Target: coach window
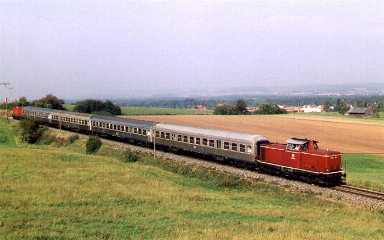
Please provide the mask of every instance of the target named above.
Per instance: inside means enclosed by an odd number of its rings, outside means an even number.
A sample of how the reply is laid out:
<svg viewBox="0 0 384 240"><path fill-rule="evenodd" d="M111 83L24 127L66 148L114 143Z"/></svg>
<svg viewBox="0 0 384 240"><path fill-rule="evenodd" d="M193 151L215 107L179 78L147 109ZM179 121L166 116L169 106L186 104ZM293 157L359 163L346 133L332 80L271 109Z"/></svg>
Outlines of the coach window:
<svg viewBox="0 0 384 240"><path fill-rule="evenodd" d="M202 143L203 145L207 145L208 142L206 138L203 138Z"/></svg>
<svg viewBox="0 0 384 240"><path fill-rule="evenodd" d="M229 150L229 142L224 142L224 149Z"/></svg>
<svg viewBox="0 0 384 240"><path fill-rule="evenodd" d="M142 129L138 129L139 131L140 136L142 133Z"/></svg>
<svg viewBox="0 0 384 240"><path fill-rule="evenodd" d="M160 136L160 132L158 131L156 131L156 137L159 138Z"/></svg>
<svg viewBox="0 0 384 240"><path fill-rule="evenodd" d="M237 151L237 144L236 143L232 143L232 149L231 147L232 151Z"/></svg>
<svg viewBox="0 0 384 240"><path fill-rule="evenodd" d="M221 144L221 140L217 140L216 143L217 148L220 149L222 148Z"/></svg>
<svg viewBox="0 0 384 240"><path fill-rule="evenodd" d="M183 136L183 142L186 142L187 144L188 140L188 136Z"/></svg>
<svg viewBox="0 0 384 240"><path fill-rule="evenodd" d="M177 136L177 141L181 142L182 140L182 136L180 135Z"/></svg>
<svg viewBox="0 0 384 240"><path fill-rule="evenodd" d="M166 133L166 137L165 138L169 140L170 138L170 133Z"/></svg>
<svg viewBox="0 0 384 240"><path fill-rule="evenodd" d="M209 140L209 146L211 147L215 147L214 141L215 142L214 140Z"/></svg>
<svg viewBox="0 0 384 240"><path fill-rule="evenodd" d="M245 145L244 144L240 144L240 152L245 152Z"/></svg>
<svg viewBox="0 0 384 240"><path fill-rule="evenodd" d="M138 133L138 128L134 128L134 133L138 134L136 133Z"/></svg>
<svg viewBox="0 0 384 240"><path fill-rule="evenodd" d="M143 129L143 135L146 136L147 134L147 130Z"/></svg>
<svg viewBox="0 0 384 240"><path fill-rule="evenodd" d="M196 144L199 145L200 145L200 138L196 138Z"/></svg>
<svg viewBox="0 0 384 240"><path fill-rule="evenodd" d="M160 137L164 139L165 137L165 133L163 132L162 131L160 135L162 136Z"/></svg>
<svg viewBox="0 0 384 240"><path fill-rule="evenodd" d="M190 143L193 144L194 144L194 137L190 137Z"/></svg>

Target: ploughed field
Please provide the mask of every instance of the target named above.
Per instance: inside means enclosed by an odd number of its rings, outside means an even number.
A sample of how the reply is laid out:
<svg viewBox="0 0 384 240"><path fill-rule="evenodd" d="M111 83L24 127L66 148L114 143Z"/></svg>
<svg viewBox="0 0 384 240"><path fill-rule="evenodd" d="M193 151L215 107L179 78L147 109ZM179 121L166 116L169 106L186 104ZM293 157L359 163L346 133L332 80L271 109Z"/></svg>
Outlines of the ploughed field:
<svg viewBox="0 0 384 240"><path fill-rule="evenodd" d="M346 153L384 153L384 125L378 123L361 120L362 121L351 121L347 119L339 118L317 117L312 119L299 116L295 118L290 115L278 116L253 115L249 116L231 116L209 115L205 116L201 115L185 115L181 116L135 116L136 119L159 121L160 122L196 126L194 127L213 128L265 135L270 141L284 143L289 137L301 137L314 138L319 141L322 148L327 148L337 150Z"/></svg>

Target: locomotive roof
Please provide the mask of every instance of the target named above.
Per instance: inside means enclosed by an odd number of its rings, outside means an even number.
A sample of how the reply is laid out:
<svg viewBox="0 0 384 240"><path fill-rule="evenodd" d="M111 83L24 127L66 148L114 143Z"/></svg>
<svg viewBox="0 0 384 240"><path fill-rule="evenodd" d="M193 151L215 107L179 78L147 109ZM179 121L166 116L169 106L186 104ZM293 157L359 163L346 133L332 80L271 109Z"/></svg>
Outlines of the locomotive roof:
<svg viewBox="0 0 384 240"><path fill-rule="evenodd" d="M98 120L108 122L114 124L125 125L136 126L142 128L150 128L157 124L157 122L151 121L139 120L127 118L114 117L110 116L94 115L92 115L91 119L96 121Z"/></svg>
<svg viewBox="0 0 384 240"><path fill-rule="evenodd" d="M160 123L156 125L156 128L160 130L167 130L178 133L183 133L194 136L199 135L203 135L207 137L211 137L219 139L230 139L234 140L250 142L255 143L261 140L268 140L267 138L261 135L248 134L239 132L221 130L217 129L211 129L199 128L181 125L171 124L166 124Z"/></svg>

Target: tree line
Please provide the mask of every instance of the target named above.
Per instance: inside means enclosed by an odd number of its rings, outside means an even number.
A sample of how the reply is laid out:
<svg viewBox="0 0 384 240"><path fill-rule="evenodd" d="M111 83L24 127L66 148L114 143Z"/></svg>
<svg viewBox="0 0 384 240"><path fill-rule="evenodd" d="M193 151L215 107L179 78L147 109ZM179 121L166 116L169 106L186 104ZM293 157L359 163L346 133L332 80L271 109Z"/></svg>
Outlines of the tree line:
<svg viewBox="0 0 384 240"><path fill-rule="evenodd" d="M76 101L73 111L77 112L93 114L106 115L121 115L121 107L108 100L104 101L91 99L81 101L77 102ZM30 101L25 97L21 97L13 103L8 103L8 108L12 108L14 106L31 106L43 108L48 108L58 110L67 110L64 105L65 101L51 94L46 95L46 96L36 100Z"/></svg>

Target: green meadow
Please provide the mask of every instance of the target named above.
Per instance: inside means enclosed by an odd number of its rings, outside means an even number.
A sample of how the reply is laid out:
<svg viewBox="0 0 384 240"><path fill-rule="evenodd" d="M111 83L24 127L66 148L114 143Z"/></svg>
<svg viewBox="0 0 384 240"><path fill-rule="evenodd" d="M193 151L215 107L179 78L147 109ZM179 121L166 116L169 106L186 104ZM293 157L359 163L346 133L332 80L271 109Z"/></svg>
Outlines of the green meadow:
<svg viewBox="0 0 384 240"><path fill-rule="evenodd" d="M335 203L318 199L314 195L287 192L277 187L261 183L249 185L235 179L215 174L205 174L195 169L183 169L183 171L173 171L169 168L161 168L151 160L149 156L141 155L137 162L125 162L121 153L104 144L96 155L86 155L84 148L85 142L82 138L71 144L63 140L46 144L27 145L16 142L12 126L0 120L0 136L7 136L0 143L0 239L384 239L384 212L361 209L340 203ZM66 133L59 133L58 138L66 138ZM357 166L354 171L362 171Z"/></svg>

